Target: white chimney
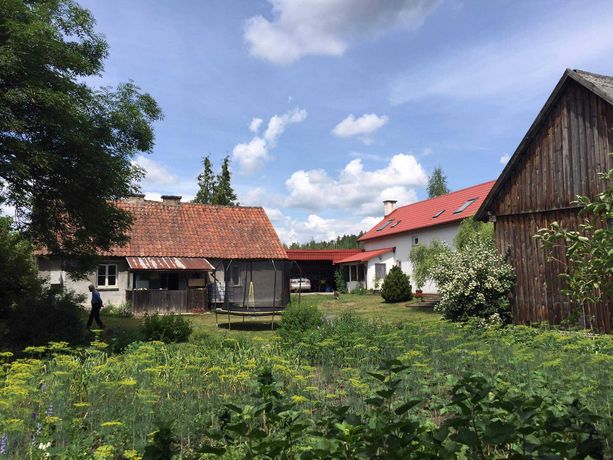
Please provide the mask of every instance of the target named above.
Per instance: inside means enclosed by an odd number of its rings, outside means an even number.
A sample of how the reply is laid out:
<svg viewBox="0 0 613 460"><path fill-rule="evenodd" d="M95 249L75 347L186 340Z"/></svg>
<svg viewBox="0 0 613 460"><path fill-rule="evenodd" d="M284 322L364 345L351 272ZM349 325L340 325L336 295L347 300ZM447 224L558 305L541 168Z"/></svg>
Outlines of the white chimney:
<svg viewBox="0 0 613 460"><path fill-rule="evenodd" d="M161 198L164 204L177 205L179 205L181 201L182 197L183 196L166 195L162 195Z"/></svg>
<svg viewBox="0 0 613 460"><path fill-rule="evenodd" d="M397 200L385 200L383 201L384 207L384 216L386 216L393 212L396 208Z"/></svg>

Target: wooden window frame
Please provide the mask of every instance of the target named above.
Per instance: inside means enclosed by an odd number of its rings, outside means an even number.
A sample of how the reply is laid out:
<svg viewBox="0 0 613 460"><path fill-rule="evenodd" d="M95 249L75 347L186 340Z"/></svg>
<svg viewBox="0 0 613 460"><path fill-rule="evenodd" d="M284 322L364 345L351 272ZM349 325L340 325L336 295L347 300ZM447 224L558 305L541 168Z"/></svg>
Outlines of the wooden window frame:
<svg viewBox="0 0 613 460"><path fill-rule="evenodd" d="M108 263L104 264L99 264L97 268L96 277L96 284L98 287L109 288L114 288L118 287L118 268L117 264L113 263ZM115 269L114 275L109 275L109 267L113 266ZM114 276L114 284L109 284L109 276ZM104 267L104 274L100 274L100 267ZM104 279L104 284L99 283L102 276Z"/></svg>

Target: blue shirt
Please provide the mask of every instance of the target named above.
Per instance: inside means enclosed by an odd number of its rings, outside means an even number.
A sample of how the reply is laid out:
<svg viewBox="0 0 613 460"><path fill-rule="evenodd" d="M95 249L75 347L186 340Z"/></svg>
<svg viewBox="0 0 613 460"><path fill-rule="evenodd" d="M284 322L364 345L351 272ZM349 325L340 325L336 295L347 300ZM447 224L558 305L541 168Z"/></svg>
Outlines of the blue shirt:
<svg viewBox="0 0 613 460"><path fill-rule="evenodd" d="M92 305L99 305L103 303L101 297L99 293L95 288L92 292L92 297L91 301Z"/></svg>

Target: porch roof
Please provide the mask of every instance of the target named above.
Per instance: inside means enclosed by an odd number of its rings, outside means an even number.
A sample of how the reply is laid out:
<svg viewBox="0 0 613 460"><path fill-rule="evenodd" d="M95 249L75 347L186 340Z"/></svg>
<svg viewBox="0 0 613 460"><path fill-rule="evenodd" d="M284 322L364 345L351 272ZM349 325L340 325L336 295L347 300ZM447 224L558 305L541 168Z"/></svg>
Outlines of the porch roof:
<svg viewBox="0 0 613 460"><path fill-rule="evenodd" d="M355 263L360 262L366 262L371 259L378 256L386 253L395 251L395 247L388 247L375 250L365 251L358 253L348 257L341 260L336 261L335 264Z"/></svg>
<svg viewBox="0 0 613 460"><path fill-rule="evenodd" d="M131 270L168 271L181 270L214 271L214 268L207 259L200 257L195 257L191 258L187 257L126 257L127 262Z"/></svg>

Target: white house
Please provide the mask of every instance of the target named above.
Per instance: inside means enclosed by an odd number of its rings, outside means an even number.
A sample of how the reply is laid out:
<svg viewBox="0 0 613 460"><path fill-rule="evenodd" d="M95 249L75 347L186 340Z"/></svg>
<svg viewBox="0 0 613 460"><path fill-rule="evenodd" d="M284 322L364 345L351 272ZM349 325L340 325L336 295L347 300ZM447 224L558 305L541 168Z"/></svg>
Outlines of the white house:
<svg viewBox="0 0 613 460"><path fill-rule="evenodd" d="M396 201L384 201L384 218L360 238L364 246L364 251L336 262L342 268L350 290L361 284L368 289L378 289L388 271L395 265L400 266L405 274L411 275L413 270L409 258L410 249L417 244L427 244L436 239L453 247L455 238L462 220L475 214L496 181L483 183L437 197L396 208ZM422 288L425 293L437 293L436 286L431 282Z"/></svg>

